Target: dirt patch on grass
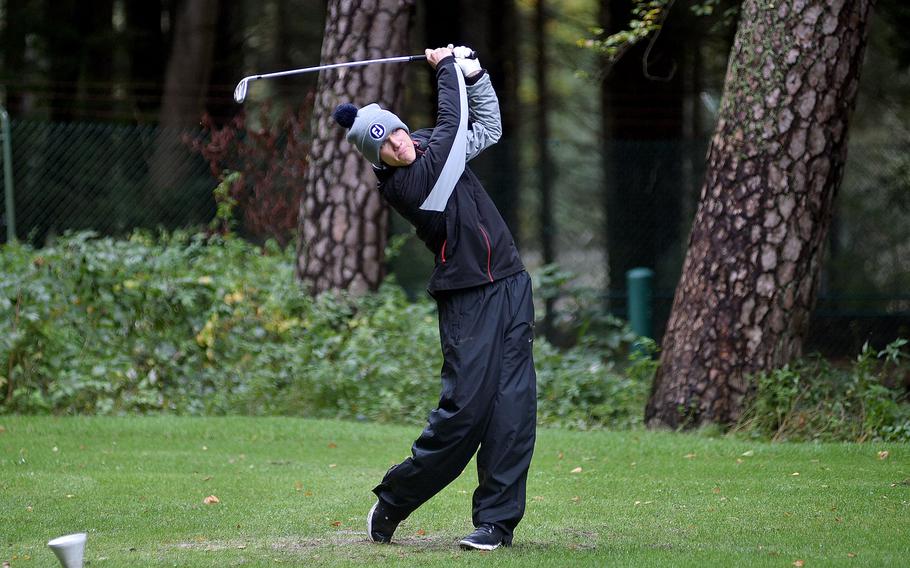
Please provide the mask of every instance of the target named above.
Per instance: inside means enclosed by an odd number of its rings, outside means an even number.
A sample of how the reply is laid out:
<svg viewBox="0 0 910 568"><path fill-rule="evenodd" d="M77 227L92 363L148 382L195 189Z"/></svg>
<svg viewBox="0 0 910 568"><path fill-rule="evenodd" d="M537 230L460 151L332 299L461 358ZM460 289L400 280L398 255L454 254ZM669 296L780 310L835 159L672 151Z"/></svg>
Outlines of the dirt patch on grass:
<svg viewBox="0 0 910 568"><path fill-rule="evenodd" d="M174 547L185 550L212 551L222 551L232 549L260 549L267 548L274 552L306 555L331 550L356 556L380 552L394 555L398 554L432 552L459 551L458 539L448 535L412 535L396 537L391 544L380 546L368 539L365 532L349 531L339 531L333 534L316 538L302 536L291 536L256 542L246 542L238 540L218 541L202 540L178 543ZM557 548L573 550L590 550L596 548L597 533L568 530L573 542L552 543L536 541L523 540L516 542L512 548L517 551L550 550Z"/></svg>
<svg viewBox="0 0 910 568"><path fill-rule="evenodd" d="M365 532L347 531L339 531L331 536L319 538L302 538L289 537L280 539L271 543L270 547L275 551L297 552L322 547L375 547L376 543L369 541ZM457 546L457 540L442 535L438 536L410 536L396 537L388 547L392 550L399 548L406 548L423 551L432 551L447 550Z"/></svg>

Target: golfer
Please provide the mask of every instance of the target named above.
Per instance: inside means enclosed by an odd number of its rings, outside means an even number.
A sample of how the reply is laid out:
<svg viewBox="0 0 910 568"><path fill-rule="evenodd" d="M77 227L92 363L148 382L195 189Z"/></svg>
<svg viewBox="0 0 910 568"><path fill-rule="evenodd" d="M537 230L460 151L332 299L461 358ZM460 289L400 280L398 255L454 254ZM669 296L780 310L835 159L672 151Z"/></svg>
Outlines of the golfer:
<svg viewBox="0 0 910 568"><path fill-rule="evenodd" d="M438 112L435 127L413 132L394 114L374 103L359 109L351 104L340 105L332 115L341 126L348 128L347 139L374 165L380 195L416 228L417 235L435 256L435 266L427 290L437 303L443 359L441 393L438 407L430 412L427 425L412 447L412 455L389 470L374 491L378 498L367 517L368 536L375 542L390 542L398 523L459 476L476 452L478 485L473 495L472 521L476 529L458 543L465 549L489 550L510 545L525 508L527 475L536 436L536 378L532 356L534 317L531 284L509 231L494 204L466 163L500 138L501 126L498 101L489 77L467 47L450 47L426 50L427 61L435 69L438 86Z"/></svg>

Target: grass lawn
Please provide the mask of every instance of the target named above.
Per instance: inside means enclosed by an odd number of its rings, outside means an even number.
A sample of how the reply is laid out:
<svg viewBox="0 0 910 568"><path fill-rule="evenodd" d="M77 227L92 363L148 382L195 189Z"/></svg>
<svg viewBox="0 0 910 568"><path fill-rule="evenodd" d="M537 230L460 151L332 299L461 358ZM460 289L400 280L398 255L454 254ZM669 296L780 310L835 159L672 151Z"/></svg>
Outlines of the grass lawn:
<svg viewBox="0 0 910 568"><path fill-rule="evenodd" d="M0 416L0 563L18 566L51 567L57 562L45 544L51 538L73 532L89 532L85 559L90 567L185 566L450 566L454 565L539 566L894 566L910 564L910 446L894 444L837 445L771 444L665 433L541 430L529 480L526 518L516 531L514 548L485 553L462 552L454 543L469 531L474 464L453 484L419 510L398 529L395 545L376 545L366 541L364 517L374 500L370 490L390 465L407 456L419 428L358 423L277 418L177 418L173 417L75 418ZM221 501L215 505L202 503L211 494Z"/></svg>

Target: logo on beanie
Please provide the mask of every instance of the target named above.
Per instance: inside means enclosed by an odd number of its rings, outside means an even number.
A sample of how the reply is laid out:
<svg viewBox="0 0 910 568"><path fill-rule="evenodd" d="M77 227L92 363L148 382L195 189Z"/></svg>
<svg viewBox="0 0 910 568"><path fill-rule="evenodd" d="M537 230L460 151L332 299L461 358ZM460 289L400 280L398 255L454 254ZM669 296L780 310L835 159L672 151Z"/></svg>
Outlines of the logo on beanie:
<svg viewBox="0 0 910 568"><path fill-rule="evenodd" d="M378 140L382 139L385 134L385 127L381 124L375 123L370 126L369 131L370 135L373 139Z"/></svg>

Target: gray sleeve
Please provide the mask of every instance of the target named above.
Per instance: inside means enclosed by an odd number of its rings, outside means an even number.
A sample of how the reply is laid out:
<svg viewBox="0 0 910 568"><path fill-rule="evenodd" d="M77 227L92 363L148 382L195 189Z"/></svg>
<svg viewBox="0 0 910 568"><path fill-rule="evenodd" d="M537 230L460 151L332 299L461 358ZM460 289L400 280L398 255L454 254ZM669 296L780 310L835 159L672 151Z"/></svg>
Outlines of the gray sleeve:
<svg viewBox="0 0 910 568"><path fill-rule="evenodd" d="M485 73L475 84L467 86L470 125L467 132L466 160L471 160L488 147L494 144L500 139L502 132L501 120L498 99L492 85L489 75Z"/></svg>

